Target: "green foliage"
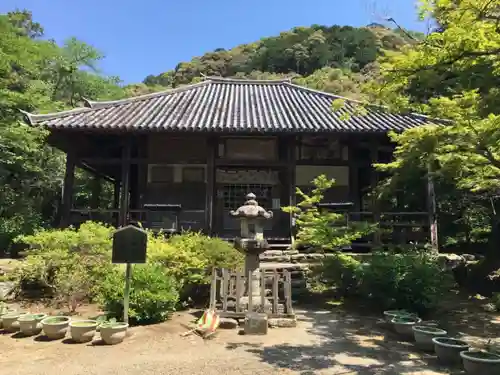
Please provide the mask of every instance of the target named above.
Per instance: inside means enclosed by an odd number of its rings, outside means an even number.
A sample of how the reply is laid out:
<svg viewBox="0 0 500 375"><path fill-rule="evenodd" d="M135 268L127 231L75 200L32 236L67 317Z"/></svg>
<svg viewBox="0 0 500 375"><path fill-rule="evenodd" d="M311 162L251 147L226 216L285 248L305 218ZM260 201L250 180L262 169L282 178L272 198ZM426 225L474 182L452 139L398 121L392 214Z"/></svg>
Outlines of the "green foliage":
<svg viewBox="0 0 500 375"><path fill-rule="evenodd" d="M497 311L500 311L500 293L494 293L492 297L492 302L494 305Z"/></svg>
<svg viewBox="0 0 500 375"><path fill-rule="evenodd" d="M365 300L382 309L406 309L410 311L423 312L435 308L440 298L448 291L453 284L452 276L441 269L433 256L424 252L420 253L415 252L411 253L397 254L375 252L368 264L360 269L360 278L359 293Z"/></svg>
<svg viewBox="0 0 500 375"><path fill-rule="evenodd" d="M171 312L175 311L175 308L179 300L178 285L174 278L166 272L162 265L154 263L133 266L129 305L129 316L132 323L140 324L161 322L166 320ZM119 320L123 315L124 277L124 269L116 270L107 274L101 281L98 287L98 295L97 299L108 313Z"/></svg>
<svg viewBox="0 0 500 375"><path fill-rule="evenodd" d="M203 74L209 76L240 77L270 79L298 76L296 83L338 94L351 94L360 95L359 85L364 81L365 69L387 50L397 50L409 42L409 37L380 25L363 28L313 25L309 27L296 27L277 36L263 38L257 42L238 46L229 50L219 49L194 58L190 61L179 63L175 69L156 76L148 75L143 82L147 85L173 87L191 83Z"/></svg>
<svg viewBox="0 0 500 375"><path fill-rule="evenodd" d="M351 256L338 252L337 252L326 258L317 266L312 269L311 278L314 282L328 289L334 288L337 293L342 297L348 297L357 293L360 280L359 279L362 264Z"/></svg>
<svg viewBox="0 0 500 375"><path fill-rule="evenodd" d="M291 213L295 215L298 229L296 237L298 244L308 245L322 249L332 250L349 244L353 241L373 231L373 226L363 222L346 222L345 215L329 211L321 211L318 205L322 201L325 191L331 188L334 184L334 180L330 180L324 175L320 175L312 181L314 187L309 195L305 193L299 188L297 188L297 194L302 199L296 206L282 207L283 212Z"/></svg>
<svg viewBox="0 0 500 375"><path fill-rule="evenodd" d="M404 309L421 313L435 308L440 298L454 285L453 276L440 268L434 256L423 252L416 252L397 254L385 252L374 252L363 264L348 254L337 253L332 257L326 259L313 270L313 279L321 284L323 290L334 289L340 298L356 298L381 310L392 309Z"/></svg>
<svg viewBox="0 0 500 375"><path fill-rule="evenodd" d="M499 64L500 38L498 31L498 5L496 1L476 0L455 1L451 0L421 1L420 16L434 18L439 26L422 40L418 41L398 52L387 54L380 62L380 74L378 79L367 84L367 92L373 100L387 105L391 111L426 113L434 118L449 119L446 123L428 119L428 125L390 136L398 145L394 161L379 168L392 174L390 187L400 185L410 177L412 172L421 173L431 166L434 178L439 179L448 191L440 190L442 196L438 196L438 207L455 206L455 202L463 195L475 207L467 212L467 226L457 237L465 236L465 240L469 241L472 232L485 233L491 229L488 257L498 258L498 248L500 241L500 223L498 193L500 186L500 134L499 130L500 76ZM452 243L453 237L445 240ZM459 211L455 217L460 218Z"/></svg>
<svg viewBox="0 0 500 375"><path fill-rule="evenodd" d="M26 259L14 272L14 277L17 287L17 292L27 294L39 291L43 293L55 296L65 301L71 308L85 299L91 298L95 293L95 282L101 279L113 268L110 262L111 254L111 236L114 229L97 223L86 222L77 230L73 228L41 230L32 235L19 237L15 240L31 246Z"/></svg>

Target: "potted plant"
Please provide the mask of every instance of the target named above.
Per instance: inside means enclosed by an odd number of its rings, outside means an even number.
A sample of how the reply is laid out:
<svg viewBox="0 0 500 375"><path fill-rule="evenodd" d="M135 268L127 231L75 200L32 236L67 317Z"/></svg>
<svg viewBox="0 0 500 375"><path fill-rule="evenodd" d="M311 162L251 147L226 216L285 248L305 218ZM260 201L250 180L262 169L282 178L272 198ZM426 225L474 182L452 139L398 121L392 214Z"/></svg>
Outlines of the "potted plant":
<svg viewBox="0 0 500 375"><path fill-rule="evenodd" d="M15 310L10 308L4 303L0 303L0 330L3 326L2 321L3 321L2 317L7 314L16 312L15 311Z"/></svg>
<svg viewBox="0 0 500 375"><path fill-rule="evenodd" d="M73 341L81 343L90 342L94 337L97 329L98 323L96 320L83 320L79 321L73 321L69 323L70 329L70 334Z"/></svg>
<svg viewBox="0 0 500 375"><path fill-rule="evenodd" d="M428 325L416 325L412 327L412 328L417 347L423 350L428 351L434 351L434 344L432 340L435 337L443 337L447 335L447 331L434 326Z"/></svg>
<svg viewBox="0 0 500 375"><path fill-rule="evenodd" d="M462 340L448 337L436 337L431 340L434 344L434 349L436 353L438 359L442 364L451 365L458 365L461 361L460 352L465 351L469 349L468 343Z"/></svg>
<svg viewBox="0 0 500 375"><path fill-rule="evenodd" d="M111 345L117 344L122 342L126 336L129 325L123 322L118 322L114 319L104 322L99 325L99 329L102 339L106 344Z"/></svg>
<svg viewBox="0 0 500 375"><path fill-rule="evenodd" d="M51 316L44 318L41 322L45 334L49 339L53 340L60 339L64 338L66 334L68 329L69 323L71 321L71 317L61 316Z"/></svg>
<svg viewBox="0 0 500 375"><path fill-rule="evenodd" d="M3 328L5 331L13 333L19 331L20 328L18 318L26 313L22 313L13 311L14 312L9 312L2 316L2 322Z"/></svg>
<svg viewBox="0 0 500 375"><path fill-rule="evenodd" d="M416 314L414 314L406 310L402 309L398 310L388 310L383 312L386 322L391 323L393 319L399 316L403 316L408 315L416 316Z"/></svg>
<svg viewBox="0 0 500 375"><path fill-rule="evenodd" d="M48 315L41 313L39 314L26 314L19 317L18 319L21 333L26 336L38 335L42 330L42 326L41 321Z"/></svg>
<svg viewBox="0 0 500 375"><path fill-rule="evenodd" d="M418 324L423 320L413 315L403 315L401 316L397 316L391 321L393 325L396 332L402 336L409 338L413 337L413 333L412 328L414 325Z"/></svg>
<svg viewBox="0 0 500 375"><path fill-rule="evenodd" d="M500 374L500 355L491 352L483 351L474 351L469 350L460 352L460 356L462 359L464 368L468 374L476 375L491 374Z"/></svg>

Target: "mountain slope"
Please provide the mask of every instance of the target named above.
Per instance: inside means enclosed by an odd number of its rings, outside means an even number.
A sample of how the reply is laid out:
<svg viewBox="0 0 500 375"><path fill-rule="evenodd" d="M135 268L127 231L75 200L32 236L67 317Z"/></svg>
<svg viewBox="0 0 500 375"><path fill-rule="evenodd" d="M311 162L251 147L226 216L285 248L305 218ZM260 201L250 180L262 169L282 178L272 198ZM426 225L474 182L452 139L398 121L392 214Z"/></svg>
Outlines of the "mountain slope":
<svg viewBox="0 0 500 375"><path fill-rule="evenodd" d="M361 97L360 85L377 74L377 58L389 51L399 50L411 41L410 36L398 30L392 30L376 23L359 29L348 26L330 26L313 25L309 27L296 27L277 36L264 38L256 42L237 46L229 50L219 49L194 58L190 62L180 62L175 69L155 76L150 74L144 81L145 86L135 86L135 92L151 92L161 87L175 87L199 81L203 75L260 79L292 78L295 83L309 87L341 95L357 98ZM411 36L421 37L415 33Z"/></svg>

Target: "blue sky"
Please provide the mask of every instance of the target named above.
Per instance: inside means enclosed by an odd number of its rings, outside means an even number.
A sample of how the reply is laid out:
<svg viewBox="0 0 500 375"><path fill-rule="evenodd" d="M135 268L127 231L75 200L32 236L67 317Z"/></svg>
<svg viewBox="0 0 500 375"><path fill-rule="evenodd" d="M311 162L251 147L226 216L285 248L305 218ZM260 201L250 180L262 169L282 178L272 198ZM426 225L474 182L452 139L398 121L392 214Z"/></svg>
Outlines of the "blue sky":
<svg viewBox="0 0 500 375"><path fill-rule="evenodd" d="M312 24L363 26L372 22L382 23L382 17L393 17L400 24L409 29L426 32L426 25L417 21L414 0L257 0L250 1L206 0L65 0L0 0L0 14L18 8L32 10L34 19L44 25L46 36L60 42L69 37L74 36L92 45L104 53L106 57L100 67L105 74L118 76L126 83L141 82L148 74L157 74L173 68L179 63L217 48L230 48L240 44L255 41L263 37L276 35L295 26L308 26Z"/></svg>

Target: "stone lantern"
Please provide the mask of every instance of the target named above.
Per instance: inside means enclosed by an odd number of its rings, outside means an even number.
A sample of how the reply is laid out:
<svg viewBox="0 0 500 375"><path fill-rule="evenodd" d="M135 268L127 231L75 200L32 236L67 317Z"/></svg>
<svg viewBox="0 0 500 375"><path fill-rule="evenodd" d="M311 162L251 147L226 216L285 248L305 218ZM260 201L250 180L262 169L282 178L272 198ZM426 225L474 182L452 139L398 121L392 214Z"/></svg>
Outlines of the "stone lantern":
<svg viewBox="0 0 500 375"><path fill-rule="evenodd" d="M262 308L264 311L270 307L270 303L266 298L265 303L268 306L261 306L260 264L259 255L268 249L268 244L264 237L263 230L264 220L272 219L273 215L273 211L267 211L258 204L255 194L249 193L246 197L245 204L235 210L230 212L230 216L240 219L241 229L241 237L235 239L235 244L236 248L245 254L245 276L247 277L251 272L251 278L248 282L246 294L238 303L241 305L248 305L249 297L250 285L251 283L252 301L253 310L258 310Z"/></svg>

